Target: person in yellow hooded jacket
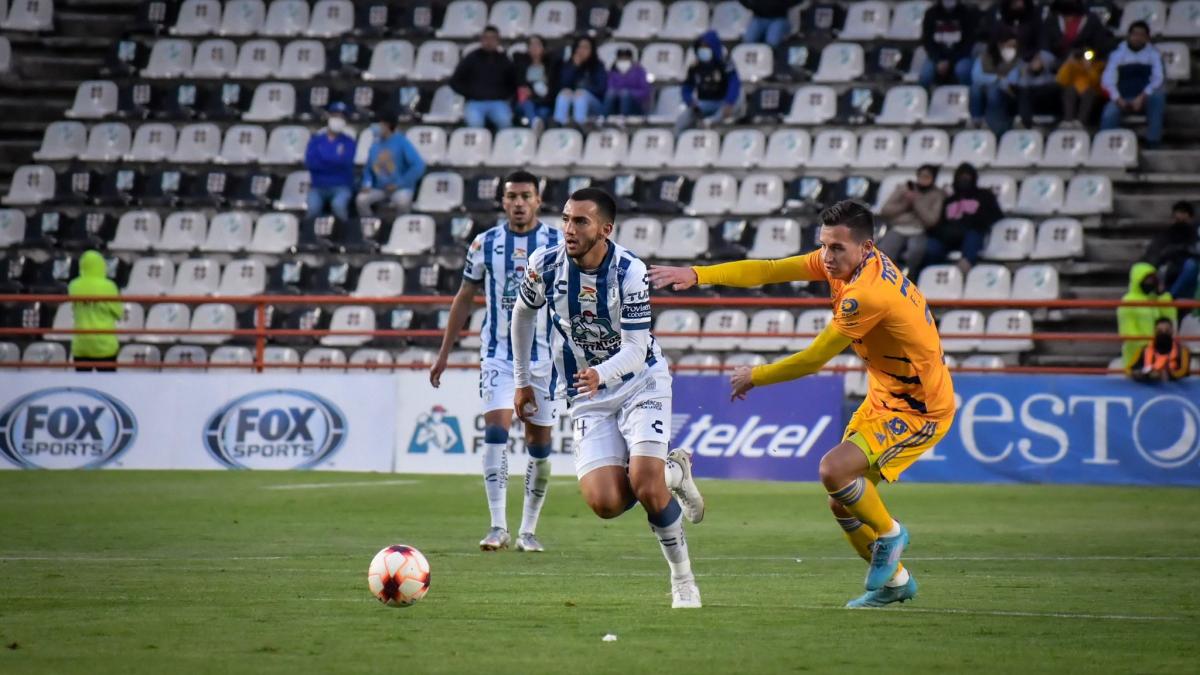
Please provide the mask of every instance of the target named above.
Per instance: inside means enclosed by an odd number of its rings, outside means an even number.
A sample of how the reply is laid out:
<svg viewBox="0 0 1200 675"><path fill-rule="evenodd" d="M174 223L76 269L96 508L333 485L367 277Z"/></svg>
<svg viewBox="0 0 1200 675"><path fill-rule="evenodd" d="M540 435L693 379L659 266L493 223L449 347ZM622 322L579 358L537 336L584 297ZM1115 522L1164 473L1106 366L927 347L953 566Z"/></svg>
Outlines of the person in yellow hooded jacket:
<svg viewBox="0 0 1200 675"><path fill-rule="evenodd" d="M1170 320L1173 326L1177 324L1177 311L1175 307L1123 306L1117 309L1118 328L1121 336L1132 338L1124 340L1122 344L1122 365L1128 371L1135 365L1142 351L1150 342L1150 338L1156 331L1156 321L1164 318ZM1139 262L1131 266L1129 289L1121 300L1128 302L1146 302L1150 301L1171 302L1173 298L1170 293L1162 292L1156 268L1149 263Z"/></svg>
<svg viewBox="0 0 1200 675"><path fill-rule="evenodd" d="M69 297L113 297L113 301L82 301L72 300L74 327L81 330L115 330L116 322L123 317L124 309L117 286L106 275L106 263L102 255L93 249L82 254L79 265L80 275L69 283L68 292ZM72 354L77 371L115 371L115 366L96 366L96 362L115 362L119 347L115 333L73 334L71 346Z"/></svg>

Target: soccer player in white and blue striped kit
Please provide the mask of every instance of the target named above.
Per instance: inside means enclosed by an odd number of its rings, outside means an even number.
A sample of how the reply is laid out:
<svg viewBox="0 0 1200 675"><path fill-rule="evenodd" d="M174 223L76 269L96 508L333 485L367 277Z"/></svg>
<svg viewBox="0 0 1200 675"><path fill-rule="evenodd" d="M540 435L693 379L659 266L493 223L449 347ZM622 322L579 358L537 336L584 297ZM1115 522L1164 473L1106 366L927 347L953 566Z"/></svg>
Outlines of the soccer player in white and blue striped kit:
<svg viewBox="0 0 1200 675"><path fill-rule="evenodd" d="M703 500L691 478L690 457L682 451L668 452L671 428L672 381L667 362L651 333L650 290L646 265L631 252L607 239L613 230L616 208L613 197L596 187L574 191L562 214L563 243L538 250L531 256L512 316L513 370L516 390L513 408L521 419L536 419L543 404L538 399L530 354L544 308L549 306L555 364L572 421L576 469L582 494L591 509L602 518L616 518L640 501L671 569L672 608L701 607L700 595L692 573L682 519L698 522L703 516Z"/></svg>
<svg viewBox="0 0 1200 675"><path fill-rule="evenodd" d="M561 240L560 230L537 219L541 204L538 178L527 171L517 171L506 176L502 184L502 204L506 217L474 239L468 250L462 284L452 304L445 335L437 359L430 372L431 385L438 387L450 352L471 312L476 294L483 290L487 308L481 331L481 358L479 392L485 413L483 468L485 488L492 525L480 544L481 550L492 551L507 548L510 542L506 510L508 470L507 451L512 414L514 348L510 341L509 320L531 254L538 248L557 245ZM551 433L555 418L553 401L553 366L548 339L548 314L544 312L531 343L524 348L524 354L531 362L531 382L539 403L539 413L525 420L525 445L528 456L523 514L516 546L519 551L543 552L544 547L534 534L545 498L550 474Z"/></svg>

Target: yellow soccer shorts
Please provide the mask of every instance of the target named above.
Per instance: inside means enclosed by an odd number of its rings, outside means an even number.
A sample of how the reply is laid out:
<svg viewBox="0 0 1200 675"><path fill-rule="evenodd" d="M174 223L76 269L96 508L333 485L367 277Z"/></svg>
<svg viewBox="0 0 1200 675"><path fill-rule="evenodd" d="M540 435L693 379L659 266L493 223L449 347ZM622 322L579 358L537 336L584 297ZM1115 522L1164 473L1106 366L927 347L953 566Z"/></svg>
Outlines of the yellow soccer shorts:
<svg viewBox="0 0 1200 675"><path fill-rule="evenodd" d="M852 416L847 426L843 440L849 440L861 449L868 459L869 467L866 477L876 484L881 478L893 482L922 454L934 447L950 429L954 417L934 418L913 414L868 408L865 402Z"/></svg>

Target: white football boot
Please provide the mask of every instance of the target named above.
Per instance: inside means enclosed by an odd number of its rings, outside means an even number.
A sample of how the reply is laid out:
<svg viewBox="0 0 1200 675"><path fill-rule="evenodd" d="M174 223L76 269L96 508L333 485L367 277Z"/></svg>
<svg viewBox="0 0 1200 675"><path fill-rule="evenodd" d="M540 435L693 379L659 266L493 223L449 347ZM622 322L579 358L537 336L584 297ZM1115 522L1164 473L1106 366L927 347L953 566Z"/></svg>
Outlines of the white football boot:
<svg viewBox="0 0 1200 675"><path fill-rule="evenodd" d="M693 576L689 575L678 579L672 578L672 609L685 608L702 608L700 592Z"/></svg>
<svg viewBox="0 0 1200 675"><path fill-rule="evenodd" d="M536 537L533 533L525 532L519 534L516 544L517 551L526 552L544 552L545 548Z"/></svg>
<svg viewBox="0 0 1200 675"><path fill-rule="evenodd" d="M667 484L671 492L680 504L685 518L693 524L701 522L705 514L705 505L704 500L692 476L692 455L684 449L676 449L669 452L665 471Z"/></svg>
<svg viewBox="0 0 1200 675"><path fill-rule="evenodd" d="M511 538L507 530L499 527L493 527L488 532L486 536L480 541L479 546L482 551L494 551L507 549L511 541Z"/></svg>

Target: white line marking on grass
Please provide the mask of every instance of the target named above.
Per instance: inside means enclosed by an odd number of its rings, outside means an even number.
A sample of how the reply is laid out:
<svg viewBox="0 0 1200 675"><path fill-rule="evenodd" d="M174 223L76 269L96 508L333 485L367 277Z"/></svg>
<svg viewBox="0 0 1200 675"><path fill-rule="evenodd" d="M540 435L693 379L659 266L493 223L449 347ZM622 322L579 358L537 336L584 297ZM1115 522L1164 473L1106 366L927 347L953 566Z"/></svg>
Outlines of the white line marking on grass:
<svg viewBox="0 0 1200 675"><path fill-rule="evenodd" d="M279 484L262 486L262 489L275 490L314 489L389 486L418 484L422 481L407 479L397 480L367 481L332 482Z"/></svg>
<svg viewBox="0 0 1200 675"><path fill-rule="evenodd" d="M1056 561L1069 562L1092 561L1146 562L1159 562L1180 561L1191 562L1200 561L1200 556L1058 556L1017 554L1005 556L904 556L903 560L921 561L978 562ZM794 561L801 562L805 560L824 561L857 561L862 559L856 556L696 556L693 560L710 561ZM661 559L654 556L618 556L619 560L641 560L650 561ZM464 553L455 555L475 555Z"/></svg>

